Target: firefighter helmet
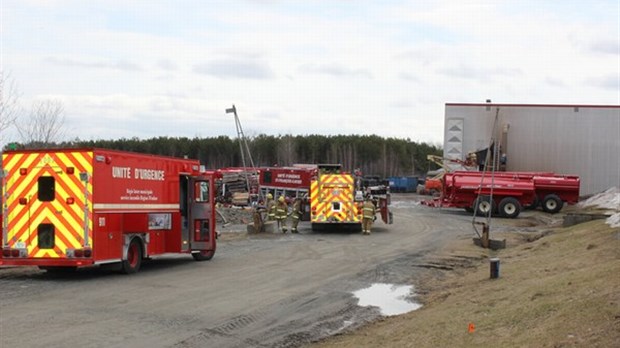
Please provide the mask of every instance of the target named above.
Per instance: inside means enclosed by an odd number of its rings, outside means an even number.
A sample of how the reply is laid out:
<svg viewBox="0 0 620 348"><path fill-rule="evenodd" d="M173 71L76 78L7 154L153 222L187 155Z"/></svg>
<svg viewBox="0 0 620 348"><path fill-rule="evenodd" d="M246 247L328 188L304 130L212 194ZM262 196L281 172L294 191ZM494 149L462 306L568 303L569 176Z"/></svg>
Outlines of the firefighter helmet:
<svg viewBox="0 0 620 348"><path fill-rule="evenodd" d="M285 201L285 197L284 196L280 196L278 199L279 202L284 202Z"/></svg>
<svg viewBox="0 0 620 348"><path fill-rule="evenodd" d="M271 193L268 193L267 195L267 199L273 199L273 197Z"/></svg>

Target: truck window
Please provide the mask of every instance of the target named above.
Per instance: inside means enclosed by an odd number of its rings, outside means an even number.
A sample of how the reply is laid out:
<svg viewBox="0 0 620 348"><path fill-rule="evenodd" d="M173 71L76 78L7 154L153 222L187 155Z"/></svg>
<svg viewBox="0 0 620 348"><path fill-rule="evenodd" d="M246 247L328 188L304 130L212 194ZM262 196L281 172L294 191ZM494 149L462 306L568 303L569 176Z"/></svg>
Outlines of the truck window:
<svg viewBox="0 0 620 348"><path fill-rule="evenodd" d="M38 201L53 201L55 197L55 181L54 177L42 177L44 176L38 178Z"/></svg>
<svg viewBox="0 0 620 348"><path fill-rule="evenodd" d="M209 202L209 183L205 181L195 182L195 201L198 202Z"/></svg>
<svg viewBox="0 0 620 348"><path fill-rule="evenodd" d="M43 223L38 226L37 231L38 248L42 249L53 249L55 245L55 229L53 224Z"/></svg>
<svg viewBox="0 0 620 348"><path fill-rule="evenodd" d="M269 171L265 171L263 177L264 183L271 183L272 177L272 173Z"/></svg>

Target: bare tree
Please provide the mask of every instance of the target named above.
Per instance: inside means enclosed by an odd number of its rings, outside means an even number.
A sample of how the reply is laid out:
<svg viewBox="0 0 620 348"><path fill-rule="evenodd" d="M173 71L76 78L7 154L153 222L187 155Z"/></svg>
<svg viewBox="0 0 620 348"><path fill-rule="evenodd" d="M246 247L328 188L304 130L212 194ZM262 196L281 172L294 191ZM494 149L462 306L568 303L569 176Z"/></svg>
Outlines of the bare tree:
<svg viewBox="0 0 620 348"><path fill-rule="evenodd" d="M289 166L293 164L297 159L295 148L295 140L293 136L289 134L289 135L282 136L280 142L280 146L278 150L278 158L281 165L285 166Z"/></svg>
<svg viewBox="0 0 620 348"><path fill-rule="evenodd" d="M59 141L64 134L64 123L65 119L63 114L64 110L63 104L58 100L46 100L35 102L25 123L17 123L17 129L24 144L30 147L43 147L52 143Z"/></svg>
<svg viewBox="0 0 620 348"><path fill-rule="evenodd" d="M18 93L13 80L10 76L2 71L0 71L0 134L2 132L14 124L17 118L18 104Z"/></svg>

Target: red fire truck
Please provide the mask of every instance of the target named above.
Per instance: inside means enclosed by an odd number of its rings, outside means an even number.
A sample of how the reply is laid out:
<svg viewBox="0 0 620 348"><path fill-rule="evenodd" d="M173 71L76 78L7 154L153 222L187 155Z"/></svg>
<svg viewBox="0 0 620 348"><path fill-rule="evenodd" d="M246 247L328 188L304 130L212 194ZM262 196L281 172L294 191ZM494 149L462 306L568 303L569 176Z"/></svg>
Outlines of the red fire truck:
<svg viewBox="0 0 620 348"><path fill-rule="evenodd" d="M364 195L361 179L357 181L355 175L342 171L341 164L319 164L317 175L311 180L310 197L311 220L313 230L319 230L329 226L345 226L361 228L362 220L362 210ZM393 216L389 210L390 198L389 186L380 185L374 187L366 186L366 195L372 196L372 201L385 224L393 224Z"/></svg>
<svg viewBox="0 0 620 348"><path fill-rule="evenodd" d="M266 197L267 193L271 193L275 197L282 195L286 197L307 197L311 183L312 178L317 174L317 165L303 165L299 164L291 167L268 167L260 168L259 179L259 185L262 197Z"/></svg>
<svg viewBox="0 0 620 348"><path fill-rule="evenodd" d="M371 195L378 212L385 224L391 224L393 220L392 214L389 210L390 199L389 186L381 185L371 186L363 185L361 173L352 174L343 171L340 164L296 164L290 167L268 167L260 168L259 182L261 194L264 198L269 192L276 198L281 195L287 198L302 197L302 221L311 221L313 230L318 230L328 225L361 226L361 209L364 194Z"/></svg>
<svg viewBox="0 0 620 348"><path fill-rule="evenodd" d="M139 270L143 259L167 253L190 253L196 261L211 260L216 250L214 191L213 173L201 171L199 161L100 149L55 149L50 150L33 150L7 151L2 155L3 173L2 181L3 203L2 238L2 265L33 266L52 271L71 270L82 266L115 264L125 273L134 273Z"/></svg>

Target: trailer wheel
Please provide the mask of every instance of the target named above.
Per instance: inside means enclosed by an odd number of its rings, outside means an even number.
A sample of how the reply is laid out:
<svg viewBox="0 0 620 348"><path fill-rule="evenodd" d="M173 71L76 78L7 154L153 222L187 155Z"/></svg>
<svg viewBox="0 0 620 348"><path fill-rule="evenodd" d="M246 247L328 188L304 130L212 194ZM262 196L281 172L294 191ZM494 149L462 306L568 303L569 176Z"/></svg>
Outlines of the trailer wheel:
<svg viewBox="0 0 620 348"><path fill-rule="evenodd" d="M561 210L563 206L563 202L560 197L554 194L550 194L546 196L545 196L542 202L542 209L546 212L551 214L555 214Z"/></svg>
<svg viewBox="0 0 620 348"><path fill-rule="evenodd" d="M216 250L203 250L199 252L192 253L192 257L193 257L195 261L207 261L212 259L214 255L215 251Z"/></svg>
<svg viewBox="0 0 620 348"><path fill-rule="evenodd" d="M506 197L500 201L500 203L498 207L500 216L507 218L516 218L520 213L521 209L521 205L518 200L512 197Z"/></svg>
<svg viewBox="0 0 620 348"><path fill-rule="evenodd" d="M474 203L474 207L473 207L476 211L477 215L482 216L486 216L493 212L494 208L493 200L490 197L486 196L479 196Z"/></svg>
<svg viewBox="0 0 620 348"><path fill-rule="evenodd" d="M137 272L140 268L142 260L142 248L141 244L137 238L134 238L130 243L127 252L127 259L122 261L122 272L126 274L132 274Z"/></svg>

